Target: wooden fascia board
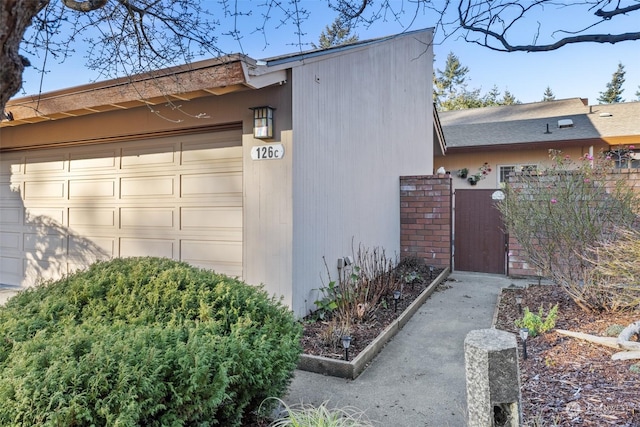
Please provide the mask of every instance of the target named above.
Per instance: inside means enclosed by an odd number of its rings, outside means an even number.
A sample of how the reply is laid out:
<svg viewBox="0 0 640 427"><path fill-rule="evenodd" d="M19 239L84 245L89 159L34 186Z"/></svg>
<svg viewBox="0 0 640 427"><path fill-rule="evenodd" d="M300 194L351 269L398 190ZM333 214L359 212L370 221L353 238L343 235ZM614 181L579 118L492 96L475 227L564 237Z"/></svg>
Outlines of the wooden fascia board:
<svg viewBox="0 0 640 427"><path fill-rule="evenodd" d="M205 89L246 86L247 77L242 60L235 61L192 69L185 67L166 70L159 71L155 76L151 74L140 77L132 81L121 79L105 82L101 85L94 84L73 89L12 100L7 103L6 110L11 112L15 122L1 122L4 126L56 118L68 113L74 115L83 110L90 113L147 104L152 105L170 100L173 95L200 93L207 96Z"/></svg>
<svg viewBox="0 0 640 427"><path fill-rule="evenodd" d="M443 156L446 155L447 149L446 142L444 134L435 105L433 107L433 118L434 134L434 138L438 141L434 141L434 150L437 145L441 149L439 154Z"/></svg>

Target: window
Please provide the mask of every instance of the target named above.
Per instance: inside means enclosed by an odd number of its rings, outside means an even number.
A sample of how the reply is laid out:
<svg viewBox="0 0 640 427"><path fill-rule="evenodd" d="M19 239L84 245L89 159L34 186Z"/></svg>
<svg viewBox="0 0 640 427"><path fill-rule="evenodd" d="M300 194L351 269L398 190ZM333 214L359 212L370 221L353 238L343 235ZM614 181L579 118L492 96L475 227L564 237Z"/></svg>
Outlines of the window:
<svg viewBox="0 0 640 427"><path fill-rule="evenodd" d="M626 169L632 168L636 169L640 168L640 151L633 149L633 145L628 148L617 148L613 149L606 153L615 163L615 168Z"/></svg>
<svg viewBox="0 0 640 427"><path fill-rule="evenodd" d="M537 165L533 164L527 164L525 165L507 165L499 166L499 172L498 177L500 186L504 186L504 185L508 180L511 173L522 172L533 172L537 171Z"/></svg>

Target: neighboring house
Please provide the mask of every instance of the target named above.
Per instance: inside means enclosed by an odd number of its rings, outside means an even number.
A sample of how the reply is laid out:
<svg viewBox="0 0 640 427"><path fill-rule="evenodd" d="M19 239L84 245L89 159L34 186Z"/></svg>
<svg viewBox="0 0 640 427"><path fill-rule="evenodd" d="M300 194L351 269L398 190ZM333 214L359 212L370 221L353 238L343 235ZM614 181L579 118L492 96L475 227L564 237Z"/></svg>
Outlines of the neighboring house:
<svg viewBox="0 0 640 427"><path fill-rule="evenodd" d="M575 159L588 154L594 154L620 146L635 146L640 159L640 102L599 105L589 105L586 99L575 98L563 100L443 112L439 115L447 146L446 157L437 158L436 167L443 167L450 172L455 193L454 258L454 269L501 273L524 273L523 262L516 262L508 256L509 247L494 205L500 194L496 192L506 180L511 172L525 168L536 169L549 164L549 149L559 150ZM458 171L464 168L469 169L469 175L479 173L486 162L487 175L475 185L458 176ZM632 159L617 167L626 168L640 168L640 161Z"/></svg>
<svg viewBox="0 0 640 427"><path fill-rule="evenodd" d="M91 84L10 101L6 108L14 120L0 123L0 284L28 287L43 279L55 278L102 258L151 255L177 259L239 277L252 284L264 284L268 292L281 297L301 317L309 312L318 296L318 288L328 283L327 268L335 278L337 259L352 254L352 244L384 248L388 255L400 254L399 183L401 175L432 175L434 155L442 156L444 148L432 103L432 30L428 29L332 48L257 61L243 55L232 55L134 77ZM261 140L268 128L260 126L254 136L254 115L262 114L264 106L272 106L273 136Z"/></svg>

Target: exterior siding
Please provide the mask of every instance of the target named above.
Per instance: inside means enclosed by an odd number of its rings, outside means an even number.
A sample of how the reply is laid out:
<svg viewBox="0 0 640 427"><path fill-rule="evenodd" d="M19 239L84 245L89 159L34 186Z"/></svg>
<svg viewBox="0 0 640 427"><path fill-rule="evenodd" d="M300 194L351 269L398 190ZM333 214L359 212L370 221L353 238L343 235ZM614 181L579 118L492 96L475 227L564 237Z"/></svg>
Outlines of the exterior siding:
<svg viewBox="0 0 640 427"><path fill-rule="evenodd" d="M454 189L492 189L499 188L498 178L499 176L499 166L503 165L532 164L536 164L544 166L551 164L548 149L541 149L519 150L496 151L471 151L464 153L449 154L446 156L438 158L435 167L442 167L451 172ZM479 181L475 186L471 186L465 179L459 178L456 174L458 170L465 167L469 169L469 175L475 174L485 161L491 165L492 171L488 174L486 179ZM564 154L570 155L572 159L577 159L585 154L589 152L589 146L579 147L571 147L563 148L557 147L562 150ZM598 152L599 147L594 147L594 152Z"/></svg>
<svg viewBox="0 0 640 427"><path fill-rule="evenodd" d="M303 315L310 311L318 295L317 289L328 282L324 259L333 278L337 275L337 258L352 254L358 245L383 248L390 258L400 256L399 176L431 174L433 169L432 56L429 31L397 37L379 42L372 48L362 47L306 61L293 69L293 127L295 131L293 174L293 307L304 307Z"/></svg>

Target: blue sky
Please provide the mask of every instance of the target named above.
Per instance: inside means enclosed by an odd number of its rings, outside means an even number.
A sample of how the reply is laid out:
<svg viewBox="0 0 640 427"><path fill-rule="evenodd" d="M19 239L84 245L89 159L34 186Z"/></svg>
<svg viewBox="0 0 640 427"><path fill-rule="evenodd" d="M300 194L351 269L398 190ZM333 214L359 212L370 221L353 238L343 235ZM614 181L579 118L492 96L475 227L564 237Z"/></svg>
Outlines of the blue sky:
<svg viewBox="0 0 640 427"><path fill-rule="evenodd" d="M463 65L469 68L468 81L469 89L480 88L483 94L496 85L501 92L508 90L523 102L535 102L541 100L545 87L550 86L557 99L576 97L588 98L591 104L596 104L599 92L604 91L620 61L625 66L626 76L623 97L627 101L637 101L636 93L640 85L640 41L623 42L614 45L589 43L566 46L556 51L536 53L507 53L497 52L461 40L454 35L434 47L436 58L435 67L441 69L449 52L456 54ZM230 36L219 35L220 44L226 52L242 52L254 58L259 59L300 50L299 40L304 44L303 49L310 48L309 43L316 42L324 28L334 20L336 14L328 9L324 0L303 0L302 5L310 11L310 18L303 23L303 35L296 35L297 29L291 24L280 26L276 15L267 27L266 36L253 30L262 22L258 6L263 0L238 0L239 7L254 11L251 17L241 17L238 21L242 36L241 42L234 41ZM432 27L435 22L434 14L421 11L414 17L412 3L406 0L391 0L398 9L404 7L406 12L398 23L390 19L381 19L369 27L360 26L355 31L361 40L399 33L403 31ZM78 45L76 57L67 59L63 64L49 63L49 72L43 76L42 92L88 83L96 79L97 75L84 68L83 47ZM553 11L546 9L536 15L531 25L537 26L537 21L550 25L566 26L566 22L579 25L579 17L574 10ZM24 73L24 91L16 96L38 93L41 76L31 68ZM615 30L638 31L636 16L621 22L615 21ZM524 43L529 43L533 35L533 26L517 34ZM233 27L234 19L222 17L220 31L224 32ZM221 7L214 0L210 0L210 11L219 11ZM436 36L436 42L442 41L441 34ZM30 58L34 63L38 58ZM598 32L607 32L605 28Z"/></svg>

